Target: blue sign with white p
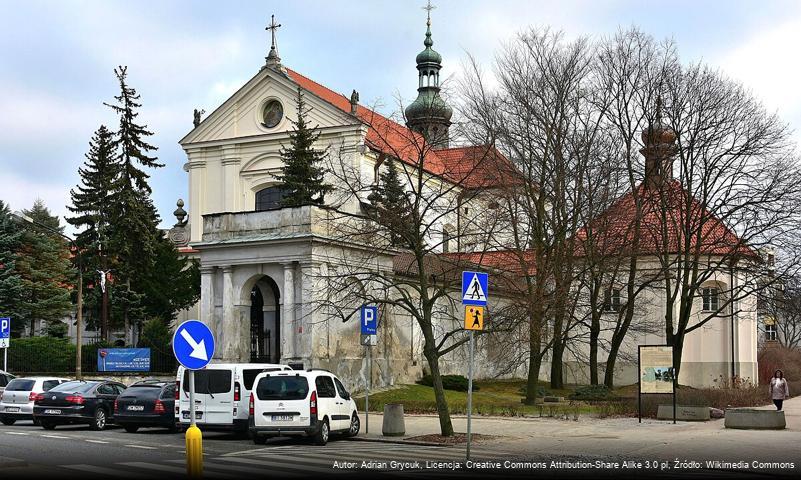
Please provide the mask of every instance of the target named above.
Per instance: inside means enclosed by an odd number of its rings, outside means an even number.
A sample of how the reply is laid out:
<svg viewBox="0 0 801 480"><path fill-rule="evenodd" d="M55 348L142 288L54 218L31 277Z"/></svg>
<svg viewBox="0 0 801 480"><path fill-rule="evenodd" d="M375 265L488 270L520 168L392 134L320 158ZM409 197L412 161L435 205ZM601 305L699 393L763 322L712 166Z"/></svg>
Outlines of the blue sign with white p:
<svg viewBox="0 0 801 480"><path fill-rule="evenodd" d="M377 335L378 317L378 306L365 306L367 305L361 307L361 334L366 335Z"/></svg>
<svg viewBox="0 0 801 480"><path fill-rule="evenodd" d="M197 320L188 320L179 325L174 334L172 343L174 354L179 363L189 370L196 370L204 368L210 361L214 353L215 345L213 334L207 325Z"/></svg>
<svg viewBox="0 0 801 480"><path fill-rule="evenodd" d="M11 322L9 317L0 318L0 348L8 348L10 343L10 332L11 334L10 326Z"/></svg>

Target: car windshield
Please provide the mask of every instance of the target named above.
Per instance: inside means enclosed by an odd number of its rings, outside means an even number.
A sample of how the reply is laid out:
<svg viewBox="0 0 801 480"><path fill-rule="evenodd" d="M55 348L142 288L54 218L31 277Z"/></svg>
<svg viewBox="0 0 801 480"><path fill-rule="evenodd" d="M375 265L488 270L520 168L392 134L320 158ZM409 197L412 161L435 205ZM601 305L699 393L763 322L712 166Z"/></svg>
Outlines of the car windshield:
<svg viewBox="0 0 801 480"><path fill-rule="evenodd" d="M70 381L53 388L49 392L57 392L80 393L87 393L94 389L100 382L92 382Z"/></svg>
<svg viewBox="0 0 801 480"><path fill-rule="evenodd" d="M32 391L35 384L35 380L29 379L13 379L6 387L6 391Z"/></svg>
<svg viewBox="0 0 801 480"><path fill-rule="evenodd" d="M259 380L256 391L257 397L261 400L301 400L306 398L309 388L307 378L298 376L268 376Z"/></svg>

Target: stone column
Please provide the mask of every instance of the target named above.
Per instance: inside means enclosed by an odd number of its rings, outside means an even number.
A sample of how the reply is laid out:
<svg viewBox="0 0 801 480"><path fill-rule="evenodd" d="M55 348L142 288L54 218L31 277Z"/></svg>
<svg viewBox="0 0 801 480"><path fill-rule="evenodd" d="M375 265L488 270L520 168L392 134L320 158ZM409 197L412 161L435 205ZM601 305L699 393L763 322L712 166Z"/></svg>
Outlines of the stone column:
<svg viewBox="0 0 801 480"><path fill-rule="evenodd" d="M240 199L240 182L239 171L241 160L238 154L236 146L228 148L223 148L221 164L223 172L222 186L223 206L225 212L235 212L241 210L239 207Z"/></svg>
<svg viewBox="0 0 801 480"><path fill-rule="evenodd" d="M217 342L222 348L222 358L227 361L240 361L237 355L239 336L239 331L241 327L237 313L235 309L235 303L233 283L233 266L225 266L223 269L223 315L220 323L220 327L217 332L218 336Z"/></svg>
<svg viewBox="0 0 801 480"><path fill-rule="evenodd" d="M297 358L296 342L295 301L295 281L294 266L293 262L283 263L284 271L281 329L281 340L282 346L281 350L283 358Z"/></svg>
<svg viewBox="0 0 801 480"><path fill-rule="evenodd" d="M215 267L211 266L200 266L201 280L201 296L200 303L199 320L208 326L214 331L216 326L214 320L214 291L213 287L214 281Z"/></svg>
<svg viewBox="0 0 801 480"><path fill-rule="evenodd" d="M302 263L301 267L300 290L301 290L300 309L300 316L297 320L298 342L298 348L297 355L301 357L307 367L311 366L311 359L313 352L314 324L312 320L314 309L314 302L320 291L313 263Z"/></svg>

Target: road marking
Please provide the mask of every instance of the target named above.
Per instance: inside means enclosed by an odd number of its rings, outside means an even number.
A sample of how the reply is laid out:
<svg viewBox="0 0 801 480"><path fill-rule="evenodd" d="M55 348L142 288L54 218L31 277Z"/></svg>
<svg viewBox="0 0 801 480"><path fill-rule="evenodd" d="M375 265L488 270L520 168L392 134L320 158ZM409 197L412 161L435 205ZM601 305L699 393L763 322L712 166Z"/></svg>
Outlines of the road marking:
<svg viewBox="0 0 801 480"><path fill-rule="evenodd" d="M95 473L113 478L121 476L128 478L139 478L143 479L147 478L151 478L151 476L143 473L135 473L128 471L121 471L116 469L100 467L100 466L84 464L78 464L74 465L67 465L61 466L64 468L81 471Z"/></svg>
<svg viewBox="0 0 801 480"><path fill-rule="evenodd" d="M330 474L332 471L333 459L329 459L326 463L316 461L308 463L300 463L308 460L305 456L296 458L274 458L259 460L247 458L229 457L219 457L215 460L222 460L228 462L242 463L247 464L280 468L287 468L275 464L288 464L296 469L307 471L312 471ZM324 464L329 466L323 468L317 467L312 467L309 463Z"/></svg>
<svg viewBox="0 0 801 480"><path fill-rule="evenodd" d="M55 435L42 434L41 436L46 438L65 439L70 439L71 437Z"/></svg>
<svg viewBox="0 0 801 480"><path fill-rule="evenodd" d="M131 467L175 473L186 475L186 468L177 467L166 465L153 464L144 462L126 462L117 464ZM218 478L241 478L240 476L224 474L215 472L214 476Z"/></svg>
<svg viewBox="0 0 801 480"><path fill-rule="evenodd" d="M154 450L157 448L155 447L140 445L136 445L129 444L124 446L133 448L146 449L150 450Z"/></svg>
<svg viewBox="0 0 801 480"><path fill-rule="evenodd" d="M207 461L204 461L203 464L204 469L206 468L219 469L229 471L233 471L263 475L266 471L262 468L252 467L236 465L232 465ZM185 460L169 460L166 462L173 463L180 463L182 464L186 462Z"/></svg>
<svg viewBox="0 0 801 480"><path fill-rule="evenodd" d="M104 444L106 444L111 443L107 441L86 439L85 441L91 443Z"/></svg>
<svg viewBox="0 0 801 480"><path fill-rule="evenodd" d="M29 435L29 433L19 432L14 432L9 431L5 432L5 433L13 435Z"/></svg>

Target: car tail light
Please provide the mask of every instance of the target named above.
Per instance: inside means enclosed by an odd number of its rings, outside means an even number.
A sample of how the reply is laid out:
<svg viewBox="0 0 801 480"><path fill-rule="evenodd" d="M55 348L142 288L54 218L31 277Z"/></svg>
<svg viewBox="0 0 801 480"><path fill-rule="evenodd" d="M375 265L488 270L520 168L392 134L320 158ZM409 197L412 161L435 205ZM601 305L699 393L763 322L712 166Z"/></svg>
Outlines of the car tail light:
<svg viewBox="0 0 801 480"><path fill-rule="evenodd" d="M164 405L160 399L157 399L155 403L154 409L154 413L162 414L166 412Z"/></svg>
<svg viewBox="0 0 801 480"><path fill-rule="evenodd" d="M66 396L65 400L70 403L82 405L83 404L85 400L83 396L77 395Z"/></svg>
<svg viewBox="0 0 801 480"><path fill-rule="evenodd" d="M249 411L249 415L254 415L255 406L254 403L254 395L255 394L251 393L249 399L249 405L248 407Z"/></svg>
<svg viewBox="0 0 801 480"><path fill-rule="evenodd" d="M29 402L32 402L36 400L38 396L40 395L34 392L30 392L29 397Z"/></svg>
<svg viewBox="0 0 801 480"><path fill-rule="evenodd" d="M179 400L180 398L180 381L176 380L175 396L175 400Z"/></svg>
<svg viewBox="0 0 801 480"><path fill-rule="evenodd" d="M310 398L310 415L317 415L317 396L316 391L313 391Z"/></svg>
<svg viewBox="0 0 801 480"><path fill-rule="evenodd" d="M119 412L118 401L119 400L115 399L114 404L114 412L115 414Z"/></svg>
<svg viewBox="0 0 801 480"><path fill-rule="evenodd" d="M241 399L240 386L238 382L237 381L234 385L234 401L238 403Z"/></svg>
<svg viewBox="0 0 801 480"><path fill-rule="evenodd" d="M38 394L37 394L34 399L35 402L43 401L44 399L44 394L42 393Z"/></svg>

